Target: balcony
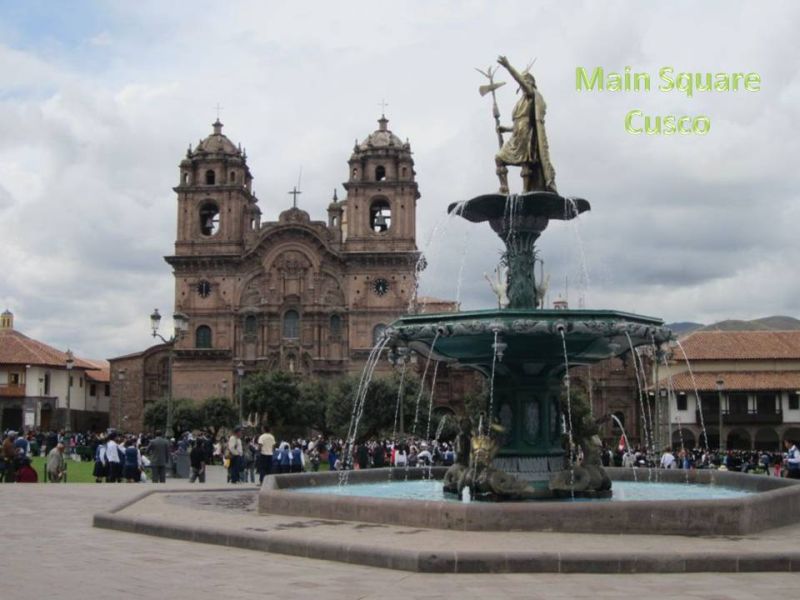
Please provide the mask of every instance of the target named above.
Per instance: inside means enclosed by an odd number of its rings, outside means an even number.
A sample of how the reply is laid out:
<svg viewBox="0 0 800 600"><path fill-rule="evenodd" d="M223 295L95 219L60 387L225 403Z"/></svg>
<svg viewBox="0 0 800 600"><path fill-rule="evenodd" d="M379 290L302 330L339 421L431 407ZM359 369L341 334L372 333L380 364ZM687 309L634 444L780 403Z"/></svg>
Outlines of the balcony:
<svg viewBox="0 0 800 600"><path fill-rule="evenodd" d="M0 397L25 397L25 385L19 384L8 384L4 385L0 385Z"/></svg>
<svg viewBox="0 0 800 600"><path fill-rule="evenodd" d="M783 423L783 416L782 411L778 410L777 411L763 412L749 411L745 413L728 413L726 410L723 414L723 425L754 425L769 424L771 425Z"/></svg>
<svg viewBox="0 0 800 600"><path fill-rule="evenodd" d="M778 411L762 412L752 411L731 413L727 411L723 411L723 425L758 425L765 424L774 425L783 423L783 414L779 409ZM696 423L704 422L707 424L718 425L720 417L719 412L706 409L702 412L703 422L701 419L700 411L696 410Z"/></svg>

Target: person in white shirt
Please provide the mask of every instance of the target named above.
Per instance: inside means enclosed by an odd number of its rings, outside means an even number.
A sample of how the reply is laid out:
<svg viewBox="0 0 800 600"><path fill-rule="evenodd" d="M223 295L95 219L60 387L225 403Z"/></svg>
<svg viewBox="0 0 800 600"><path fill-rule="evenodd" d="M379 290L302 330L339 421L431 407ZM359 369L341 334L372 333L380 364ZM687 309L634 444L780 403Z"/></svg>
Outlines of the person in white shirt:
<svg viewBox="0 0 800 600"><path fill-rule="evenodd" d="M263 432L257 441L259 449L258 465L257 466L259 473L260 483L263 483L264 477L272 472L273 453L276 441L269 428L266 424L263 428Z"/></svg>
<svg viewBox="0 0 800 600"><path fill-rule="evenodd" d="M660 467L668 469L673 469L677 467L677 465L675 457L669 449L666 449L663 454L660 461Z"/></svg>
<svg viewBox="0 0 800 600"><path fill-rule="evenodd" d="M243 465L243 450L241 436L241 427L236 426L227 444L230 457L230 479L231 483L239 483L241 470Z"/></svg>
<svg viewBox="0 0 800 600"><path fill-rule="evenodd" d="M122 465L116 440L116 433L114 432L109 434L106 446L106 458L108 465L108 473L106 479L107 482L120 482L122 475Z"/></svg>
<svg viewBox="0 0 800 600"><path fill-rule="evenodd" d="M784 445L787 451L786 459L787 473L787 478L800 479L800 452L795 443L789 440L785 440Z"/></svg>

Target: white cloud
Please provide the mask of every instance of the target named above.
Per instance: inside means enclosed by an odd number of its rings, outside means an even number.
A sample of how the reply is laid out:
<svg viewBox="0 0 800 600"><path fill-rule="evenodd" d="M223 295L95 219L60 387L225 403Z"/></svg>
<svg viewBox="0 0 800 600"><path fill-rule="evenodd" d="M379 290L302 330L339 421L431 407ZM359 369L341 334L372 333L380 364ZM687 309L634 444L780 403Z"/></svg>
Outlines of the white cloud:
<svg viewBox="0 0 800 600"><path fill-rule="evenodd" d="M589 306L637 311L676 320L710 321L728 317L755 317L773 313L800 315L800 283L794 275L800 256L796 240L799 144L792 125L800 119L800 80L795 32L791 28L800 11L793 3L672 3L668 6L622 3L436 2L391 3L193 3L192 7L151 2L104 5L89 43L56 54L0 42L4 134L0 139L0 217L3 221L0 302L16 312L20 329L51 343L101 358L140 349L149 343L147 316L157 305L168 315L172 300L171 270L162 260L174 243L176 170L187 146L208 134L219 101L226 134L246 147L264 217L273 219L286 207L301 164L304 172L301 205L321 220L333 189L346 179L351 144L374 129L381 98L387 99L391 129L412 141L421 192L418 239L430 265L422 279L422 294L461 298L468 309L493 304L482 274L496 264L500 242L488 228L444 219L447 204L496 189L492 156L496 148L489 100L476 94L482 80L472 67L485 67L503 52L519 65L536 56L537 80L548 104L548 131L560 191L589 199L594 207L578 225L590 277L587 287L574 227L552 222L539 243L547 270L552 274L551 298L562 292L567 275L573 306L580 292ZM663 94L577 94L574 89L574 68L579 65L621 69L626 65L653 73L665 63L682 70L752 70L763 74L763 91L753 95L713 95L690 100ZM710 114L714 128L706 138L636 138L622 131L624 112L638 106L655 114L674 111ZM506 85L498 95L505 122L513 104L515 85ZM428 245L434 223L444 223Z"/></svg>

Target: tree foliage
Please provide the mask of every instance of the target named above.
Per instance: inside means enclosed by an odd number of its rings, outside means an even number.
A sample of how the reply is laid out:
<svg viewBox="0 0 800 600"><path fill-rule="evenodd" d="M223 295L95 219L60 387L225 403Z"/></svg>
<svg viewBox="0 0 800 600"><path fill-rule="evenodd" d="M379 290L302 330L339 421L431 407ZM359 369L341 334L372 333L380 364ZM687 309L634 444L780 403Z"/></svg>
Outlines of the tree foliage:
<svg viewBox="0 0 800 600"><path fill-rule="evenodd" d="M248 413L252 411L261 415L261 420L279 429L298 424L302 421L299 411L298 402L300 395L299 379L296 375L282 371L261 371L248 376L244 381L242 392L244 406Z"/></svg>
<svg viewBox="0 0 800 600"><path fill-rule="evenodd" d="M238 410L231 399L224 397L210 397L203 401L197 408L199 415L199 422L201 427L211 434L212 438L216 439L221 429L226 428L230 428L236 425L238 420Z"/></svg>
<svg viewBox="0 0 800 600"><path fill-rule="evenodd" d="M198 429L202 424L201 416L197 406L191 399L179 398L173 400L172 411L172 431L164 433L176 438L184 432ZM151 430L162 430L166 429L168 404L167 398L163 398L149 404L145 408L143 419L145 427Z"/></svg>

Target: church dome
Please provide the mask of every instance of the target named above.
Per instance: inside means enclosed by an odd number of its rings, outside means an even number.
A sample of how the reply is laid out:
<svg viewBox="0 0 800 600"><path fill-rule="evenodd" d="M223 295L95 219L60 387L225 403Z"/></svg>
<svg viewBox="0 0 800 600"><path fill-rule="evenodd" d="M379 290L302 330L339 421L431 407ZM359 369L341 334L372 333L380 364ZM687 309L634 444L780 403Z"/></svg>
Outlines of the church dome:
<svg viewBox="0 0 800 600"><path fill-rule="evenodd" d="M196 148L194 149L194 153L223 154L238 156L242 154L241 149L236 146L229 138L222 133L223 124L217 119L213 124L213 133L200 141Z"/></svg>
<svg viewBox="0 0 800 600"><path fill-rule="evenodd" d="M371 149L396 147L397 148L402 148L408 145L404 142L387 128L388 121L383 114L378 121L380 127L373 132L357 145L357 150L362 151L367 151Z"/></svg>

